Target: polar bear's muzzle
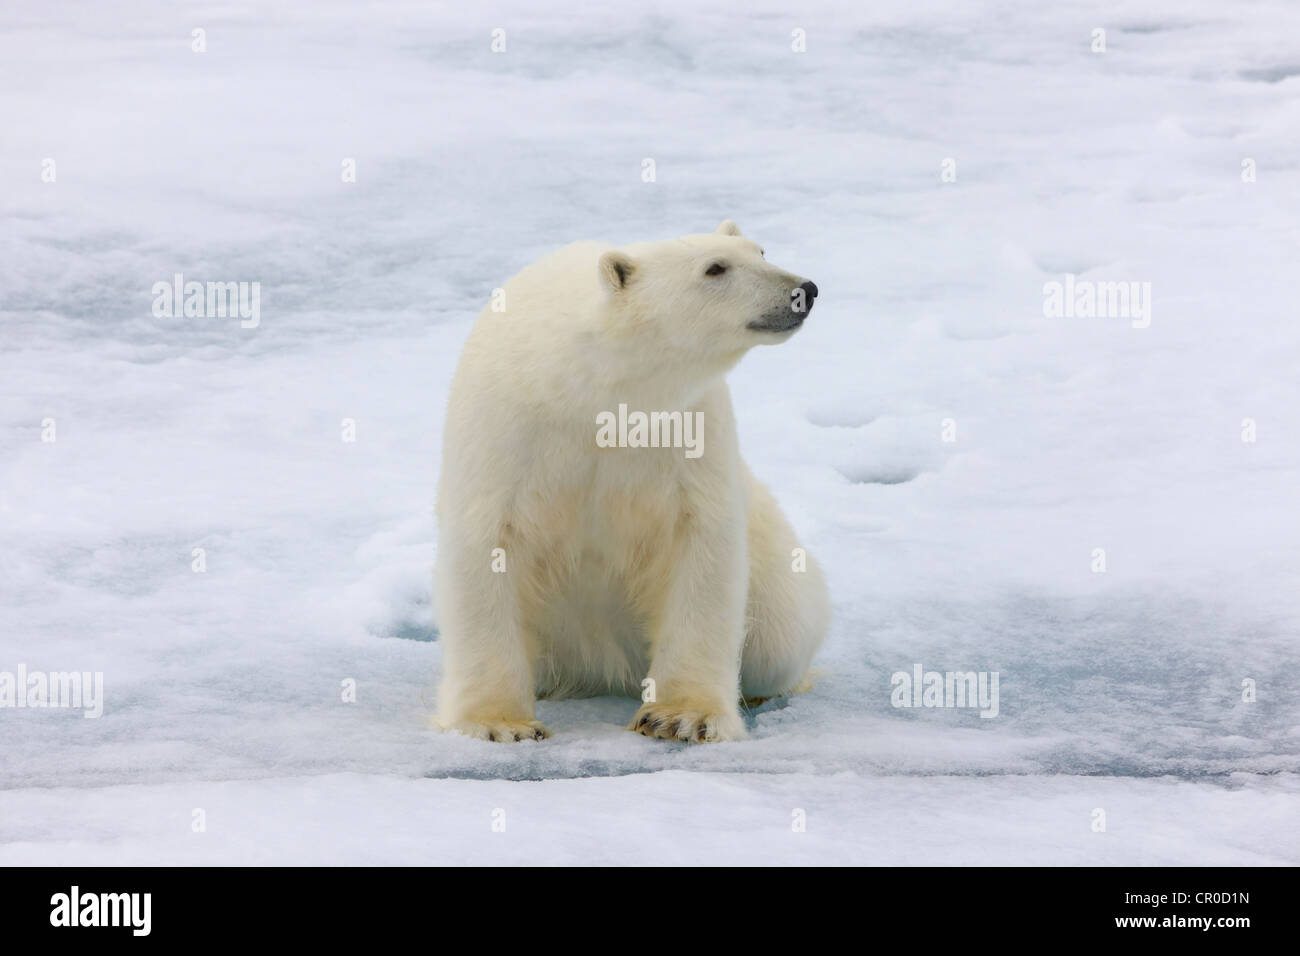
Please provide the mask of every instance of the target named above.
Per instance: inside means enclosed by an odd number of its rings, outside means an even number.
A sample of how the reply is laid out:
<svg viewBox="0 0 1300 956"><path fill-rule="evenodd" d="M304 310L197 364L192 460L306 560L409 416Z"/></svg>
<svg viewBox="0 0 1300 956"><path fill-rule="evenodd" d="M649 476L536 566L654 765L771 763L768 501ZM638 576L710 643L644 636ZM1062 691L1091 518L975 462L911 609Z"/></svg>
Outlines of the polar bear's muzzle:
<svg viewBox="0 0 1300 956"><path fill-rule="evenodd" d="M781 333L795 330L800 327L814 303L818 293L817 285L811 281L805 281L791 290L789 304L766 313L756 320L748 324L747 328L754 331L773 333Z"/></svg>

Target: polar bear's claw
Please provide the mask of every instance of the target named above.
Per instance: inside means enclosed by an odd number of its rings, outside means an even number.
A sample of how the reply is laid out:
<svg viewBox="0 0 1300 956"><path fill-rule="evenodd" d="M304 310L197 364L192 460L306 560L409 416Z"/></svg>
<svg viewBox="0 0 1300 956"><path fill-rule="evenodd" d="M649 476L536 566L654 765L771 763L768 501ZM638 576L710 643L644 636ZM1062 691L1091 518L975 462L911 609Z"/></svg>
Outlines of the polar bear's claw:
<svg viewBox="0 0 1300 956"><path fill-rule="evenodd" d="M482 721L463 721L446 728L474 738L495 742L517 742L523 740L542 740L549 737L549 732L545 726L538 721L486 720Z"/></svg>
<svg viewBox="0 0 1300 956"><path fill-rule="evenodd" d="M634 717L627 729L647 737L682 742L713 742L742 739L746 736L743 723L738 716L724 713L714 713L705 708L685 706L646 704Z"/></svg>

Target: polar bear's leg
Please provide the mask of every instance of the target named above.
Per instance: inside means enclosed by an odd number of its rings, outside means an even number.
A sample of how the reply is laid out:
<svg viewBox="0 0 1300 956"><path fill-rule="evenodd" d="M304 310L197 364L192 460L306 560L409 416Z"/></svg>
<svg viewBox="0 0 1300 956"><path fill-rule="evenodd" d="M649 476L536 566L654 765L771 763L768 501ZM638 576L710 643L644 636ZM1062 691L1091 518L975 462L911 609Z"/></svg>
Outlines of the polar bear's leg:
<svg viewBox="0 0 1300 956"><path fill-rule="evenodd" d="M821 569L801 545L770 492L752 477L748 526L750 574L746 619L747 629L741 668L742 695L747 699L763 699L807 689L805 681L813 655L826 636L830 619L829 595Z"/></svg>
<svg viewBox="0 0 1300 956"><path fill-rule="evenodd" d="M700 511L681 522L673 556L656 591L658 610L652 617L652 643L649 675L655 698L640 707L627 728L650 737L688 741L738 740L747 736L738 706L740 652L744 638L744 606L747 570L743 508L740 500L732 500L723 514L709 516Z"/></svg>
<svg viewBox="0 0 1300 956"><path fill-rule="evenodd" d="M468 546L459 528L445 525L440 543L435 581L443 671L435 725L483 739L501 741L545 738L549 732L535 717L535 696L530 641L524 628L516 585L510 574L493 572L491 546Z"/></svg>

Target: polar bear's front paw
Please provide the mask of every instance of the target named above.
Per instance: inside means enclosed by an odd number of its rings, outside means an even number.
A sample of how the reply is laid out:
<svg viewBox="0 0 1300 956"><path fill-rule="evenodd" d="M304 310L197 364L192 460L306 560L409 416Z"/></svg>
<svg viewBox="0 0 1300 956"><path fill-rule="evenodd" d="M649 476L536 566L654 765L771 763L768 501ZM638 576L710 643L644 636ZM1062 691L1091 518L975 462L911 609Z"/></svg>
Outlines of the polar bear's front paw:
<svg viewBox="0 0 1300 956"><path fill-rule="evenodd" d="M648 737L686 742L711 742L741 740L747 736L743 721L738 713L719 707L663 702L645 704L640 708L627 728Z"/></svg>
<svg viewBox="0 0 1300 956"><path fill-rule="evenodd" d="M549 732L543 724L536 720L525 721L498 719L486 719L482 720L466 719L443 725L442 729L458 732L478 739L501 742L515 742L523 740L541 740L549 737Z"/></svg>

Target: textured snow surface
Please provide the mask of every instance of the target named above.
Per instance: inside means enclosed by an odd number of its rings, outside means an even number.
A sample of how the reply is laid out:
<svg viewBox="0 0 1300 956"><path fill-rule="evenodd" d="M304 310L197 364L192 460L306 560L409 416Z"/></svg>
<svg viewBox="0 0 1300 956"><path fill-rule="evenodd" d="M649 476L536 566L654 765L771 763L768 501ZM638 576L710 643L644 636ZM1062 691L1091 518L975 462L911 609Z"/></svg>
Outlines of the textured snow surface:
<svg viewBox="0 0 1300 956"><path fill-rule="evenodd" d="M0 708L0 862L366 862L1300 863L1300 314L1300 8L1286 2L743 4L564 5L150 3L7 4L0 32L0 670L103 671L106 712ZM828 571L836 615L815 691L752 711L749 742L684 748L624 733L634 700L541 703L552 740L497 747L427 729L440 660L429 583L437 536L431 509L448 381L472 318L496 286L537 256L577 237L629 241L710 230L727 217L822 291L808 324L789 343L752 352L731 376L744 453ZM189 280L261 282L260 325L242 329L238 318L154 318L152 286L179 273ZM892 707L890 674L924 668L1000 673L1000 712ZM1152 283L1150 327L1122 318L1045 318L1043 286L1066 277ZM357 182L340 182L343 159L356 159ZM489 51L495 27L506 29L506 53ZM1090 52L1095 27L1106 28L1106 53ZM791 52L793 29L807 31L807 53Z"/></svg>

